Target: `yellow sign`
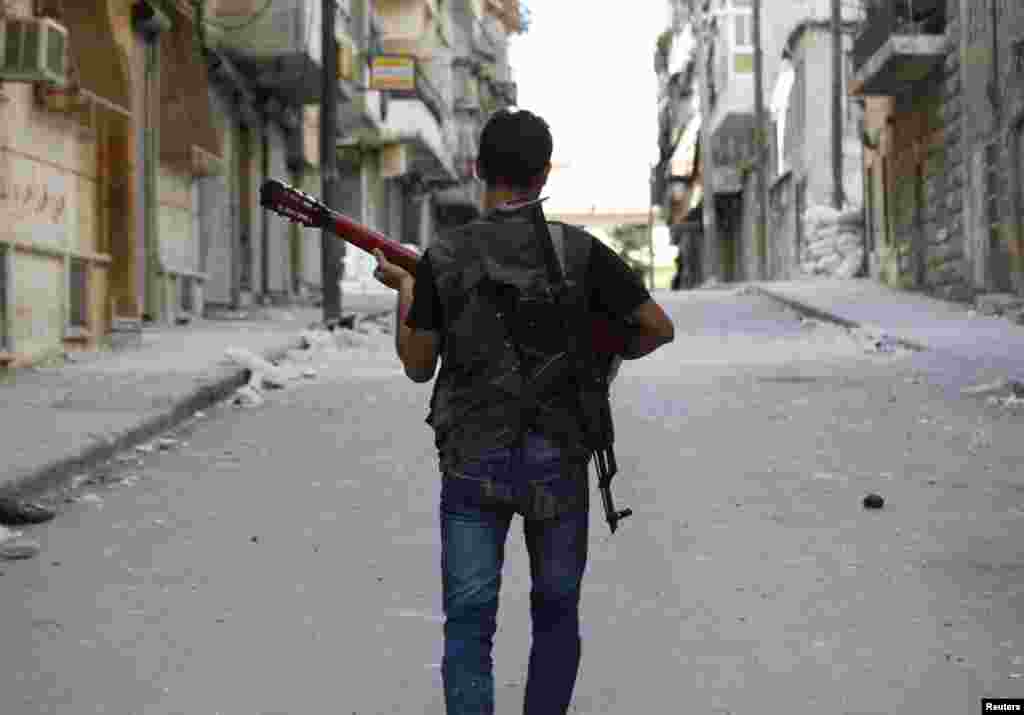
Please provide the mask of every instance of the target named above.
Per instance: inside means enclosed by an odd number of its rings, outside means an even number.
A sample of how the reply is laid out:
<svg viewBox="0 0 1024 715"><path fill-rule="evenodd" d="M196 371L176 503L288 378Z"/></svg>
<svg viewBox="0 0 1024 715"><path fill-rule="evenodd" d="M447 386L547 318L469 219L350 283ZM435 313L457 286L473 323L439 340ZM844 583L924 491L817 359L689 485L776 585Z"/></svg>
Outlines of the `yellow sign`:
<svg viewBox="0 0 1024 715"><path fill-rule="evenodd" d="M388 91L415 91L416 87L415 59L411 57L395 56L378 56L373 59L371 67L371 88L375 90Z"/></svg>

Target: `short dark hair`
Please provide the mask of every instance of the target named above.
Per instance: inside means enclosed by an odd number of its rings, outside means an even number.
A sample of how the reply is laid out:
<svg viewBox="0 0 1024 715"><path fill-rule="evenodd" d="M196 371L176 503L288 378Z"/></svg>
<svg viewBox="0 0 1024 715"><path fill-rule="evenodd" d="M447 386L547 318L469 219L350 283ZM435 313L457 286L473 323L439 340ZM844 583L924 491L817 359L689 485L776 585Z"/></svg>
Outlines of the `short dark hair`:
<svg viewBox="0 0 1024 715"><path fill-rule="evenodd" d="M552 156L553 142L549 126L542 118L526 110L511 111L502 109L490 117L482 132L478 156L481 178L491 187L500 182L514 188L524 189L538 176L542 173Z"/></svg>

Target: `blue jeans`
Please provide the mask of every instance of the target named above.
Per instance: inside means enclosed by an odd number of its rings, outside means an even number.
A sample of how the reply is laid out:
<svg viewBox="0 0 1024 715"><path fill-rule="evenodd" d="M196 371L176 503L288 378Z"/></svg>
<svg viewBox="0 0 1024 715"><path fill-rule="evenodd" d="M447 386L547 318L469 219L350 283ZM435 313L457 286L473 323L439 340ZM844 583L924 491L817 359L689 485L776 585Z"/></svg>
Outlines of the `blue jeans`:
<svg viewBox="0 0 1024 715"><path fill-rule="evenodd" d="M492 647L496 626L505 541L514 513L522 514L532 580L531 601L532 637L524 705L524 715L564 715L568 709L580 662L581 650L578 607L588 545L588 487L585 464L563 470L561 450L540 436L530 434L525 447L493 450L455 472L444 475L441 498L442 579L445 620L442 671L447 715L494 715L494 693Z"/></svg>

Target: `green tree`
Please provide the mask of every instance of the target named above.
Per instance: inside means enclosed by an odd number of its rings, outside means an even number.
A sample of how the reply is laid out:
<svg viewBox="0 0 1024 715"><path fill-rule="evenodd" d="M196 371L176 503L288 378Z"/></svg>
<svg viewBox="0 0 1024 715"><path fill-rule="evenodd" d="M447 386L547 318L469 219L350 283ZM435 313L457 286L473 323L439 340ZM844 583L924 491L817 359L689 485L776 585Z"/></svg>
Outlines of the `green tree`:
<svg viewBox="0 0 1024 715"><path fill-rule="evenodd" d="M642 280L646 280L649 267L648 254L648 239L646 226L637 224L617 225L611 229L610 238L613 249L624 261Z"/></svg>

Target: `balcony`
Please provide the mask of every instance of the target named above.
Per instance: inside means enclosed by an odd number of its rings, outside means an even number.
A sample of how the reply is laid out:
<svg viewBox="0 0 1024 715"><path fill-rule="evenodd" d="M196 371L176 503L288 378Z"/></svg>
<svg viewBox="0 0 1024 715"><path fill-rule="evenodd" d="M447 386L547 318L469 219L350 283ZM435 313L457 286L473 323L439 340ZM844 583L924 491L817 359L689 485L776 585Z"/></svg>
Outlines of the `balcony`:
<svg viewBox="0 0 1024 715"><path fill-rule="evenodd" d="M850 84L850 94L857 96L894 96L907 91L910 86L924 79L944 62L947 46L945 34L945 0L870 0L865 7L864 28L854 41L852 51L854 75Z"/></svg>
<svg viewBox="0 0 1024 715"><path fill-rule="evenodd" d="M453 156L457 148L457 131L449 105L445 100L443 89L436 85L444 79L443 75L430 77L423 63L411 57L382 56L375 58L371 85L382 94L387 108L380 130L364 128L351 131L341 142L342 146L384 147L405 144L404 159L397 164L403 167L393 175L416 174L426 183L434 186L454 184L458 179L453 165Z"/></svg>
<svg viewBox="0 0 1024 715"><path fill-rule="evenodd" d="M439 13L436 0L376 0L374 6L380 20L382 35L381 39L384 53L413 56L419 58L428 58L435 44L432 31Z"/></svg>
<svg viewBox="0 0 1024 715"><path fill-rule="evenodd" d="M215 34L218 49L224 51L259 88L274 93L292 104L312 104L319 100L322 83L322 21L320 0L276 0L260 15L267 0L219 0L210 15L212 26L220 31ZM338 42L343 46L351 46L350 15L344 10L349 4L342 2L336 20ZM345 95L346 85L342 83L342 90Z"/></svg>

